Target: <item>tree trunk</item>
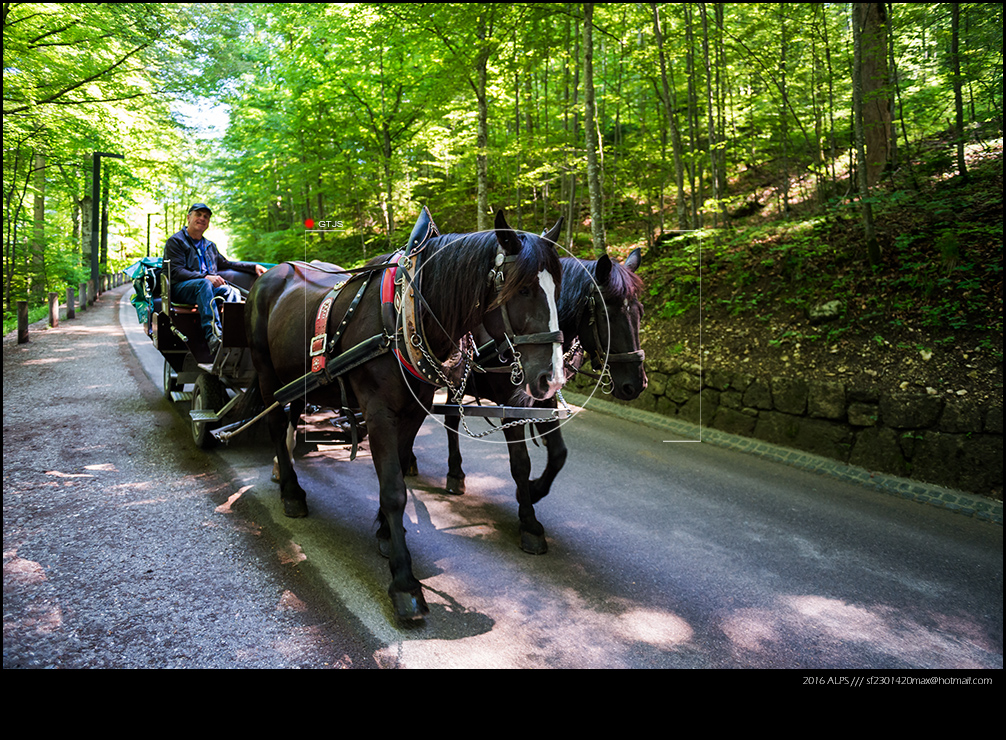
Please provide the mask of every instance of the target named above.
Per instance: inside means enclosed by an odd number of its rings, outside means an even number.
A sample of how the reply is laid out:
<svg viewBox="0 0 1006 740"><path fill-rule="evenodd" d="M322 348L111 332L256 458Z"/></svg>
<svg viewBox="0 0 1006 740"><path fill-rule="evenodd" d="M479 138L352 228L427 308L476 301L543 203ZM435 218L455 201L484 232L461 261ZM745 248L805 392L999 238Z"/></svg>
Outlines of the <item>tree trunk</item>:
<svg viewBox="0 0 1006 740"><path fill-rule="evenodd" d="M595 253L600 258L606 251L603 217L603 204L601 188L600 161L601 157L596 116L596 105L593 78L593 50L592 27L593 4L586 3L584 7L584 74L585 96L585 116L588 186L590 201L592 242Z"/></svg>
<svg viewBox="0 0 1006 740"><path fill-rule="evenodd" d="M968 176L964 153L965 140L962 89L959 49L960 13L960 3L951 3L952 42L951 49L951 59L955 99L955 112L957 144L956 148L959 174L962 179L967 180Z"/></svg>
<svg viewBox="0 0 1006 740"><path fill-rule="evenodd" d="M780 19L780 93L781 97L780 114L780 121L782 145L782 155L783 177L782 185L783 201L783 219L789 219L789 191L790 187L789 164L789 140L787 104L788 100L787 83L787 56L788 52L786 18L785 13L786 3L779 3Z"/></svg>
<svg viewBox="0 0 1006 740"><path fill-rule="evenodd" d="M714 227L718 225L718 213L720 209L720 184L718 180L719 174L716 155L717 147L717 138L714 120L714 110L713 97L714 89L709 47L709 28L706 7L706 3L699 3L702 26L702 44L706 83L706 98L708 137L708 145L713 201L714 199L713 222Z"/></svg>
<svg viewBox="0 0 1006 740"><path fill-rule="evenodd" d="M868 183L871 187L877 184L890 161L891 153L890 134L891 126L889 77L887 63L887 13L883 3L853 3L853 24L860 29L861 56L860 69L862 92L862 109Z"/></svg>
<svg viewBox="0 0 1006 740"><path fill-rule="evenodd" d="M571 108L573 112L572 126L569 130L569 148L576 154L579 126L579 107L578 99L580 62L580 33L573 33L573 62L572 67L573 73L572 96ZM573 233L579 218L579 207L577 199L577 185L576 166L571 166L569 172L568 195L568 215L566 219L566 235L565 242L568 249L572 249Z"/></svg>
<svg viewBox="0 0 1006 740"><path fill-rule="evenodd" d="M487 158L488 138L488 111L486 91L490 50L488 44L486 18L481 12L478 18L478 37L482 45L477 61L477 88L476 92L478 112L477 150L476 157L477 181L477 230L486 232L490 227L488 208L488 162Z"/></svg>
<svg viewBox="0 0 1006 740"><path fill-rule="evenodd" d="M695 47L690 4L683 4L685 18L687 101L687 124L690 154L687 161L690 191L690 215L689 220L691 228L701 228L698 213L703 201L702 189L700 145L698 139L698 107L696 95Z"/></svg>
<svg viewBox="0 0 1006 740"><path fill-rule="evenodd" d="M45 290L45 173L46 160L45 155L36 150L34 160L33 233L31 251L32 255L31 259L30 292L32 305L40 305L44 302Z"/></svg>
<svg viewBox="0 0 1006 740"><path fill-rule="evenodd" d="M663 97L666 118L671 131L672 148L675 164L675 179L677 190L676 205L679 229L685 230L689 228L685 207L684 182L680 134L677 125L668 77L667 66L664 50L663 36L661 30L657 3L650 3L653 20L655 37L660 62Z"/></svg>
<svg viewBox="0 0 1006 740"><path fill-rule="evenodd" d="M853 73L853 104L855 139L857 155L857 177L860 208L862 214L868 258L871 264L879 264L881 255L879 244L876 237L869 191L870 187L866 165L866 148L863 110L864 106L863 83L863 37L862 14L857 14L854 10L853 19L853 38L854 50Z"/></svg>

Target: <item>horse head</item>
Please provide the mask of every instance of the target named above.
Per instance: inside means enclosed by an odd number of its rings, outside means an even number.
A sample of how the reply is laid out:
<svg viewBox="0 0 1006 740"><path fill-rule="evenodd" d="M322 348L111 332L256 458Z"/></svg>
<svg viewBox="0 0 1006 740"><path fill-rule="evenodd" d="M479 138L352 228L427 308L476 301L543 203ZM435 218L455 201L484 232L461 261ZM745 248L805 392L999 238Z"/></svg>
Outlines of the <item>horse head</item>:
<svg viewBox="0 0 1006 740"><path fill-rule="evenodd" d="M500 209L496 214L494 228L497 245L497 255L489 275L490 287L494 295L483 321L486 330L496 343L500 358L511 364L511 381L533 399L544 400L555 395L565 382L562 355L562 335L559 330L558 309L562 273L555 241L562 224L561 217L551 230L540 236L528 233L517 233L507 223L504 211Z"/></svg>
<svg viewBox="0 0 1006 740"><path fill-rule="evenodd" d="M644 311L640 300L642 282L636 273L641 261L640 249L635 249L622 265L605 254L594 264L592 278L589 285L582 280L583 289L575 319L575 330L584 349L591 358L595 367L601 369L603 385L618 399L633 400L646 388L647 382L644 366L644 353L640 346L639 326ZM584 266L573 268L582 274ZM578 300L575 296L569 295L569 302Z"/></svg>

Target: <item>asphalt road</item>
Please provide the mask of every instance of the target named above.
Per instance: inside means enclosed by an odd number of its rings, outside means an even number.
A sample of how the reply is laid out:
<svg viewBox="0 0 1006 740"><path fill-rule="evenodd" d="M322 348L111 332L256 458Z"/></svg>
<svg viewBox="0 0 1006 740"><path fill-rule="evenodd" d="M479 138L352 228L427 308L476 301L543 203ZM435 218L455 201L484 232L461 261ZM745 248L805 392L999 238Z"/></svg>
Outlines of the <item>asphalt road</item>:
<svg viewBox="0 0 1006 740"><path fill-rule="evenodd" d="M139 331L128 303L121 312L123 328L111 320L118 308L105 299L84 326L47 331L28 349L4 347L4 667L39 665L240 667L579 668L1002 669L1002 526L669 433L666 429L585 409L564 426L571 456L551 495L535 507L549 541L548 555L529 556L518 548L516 507L503 444L464 440L468 493L460 498L441 493L446 464L445 433L435 418L428 419L416 442L421 476L409 480L408 535L417 576L423 581L432 613L420 626L397 625L386 594L389 573L374 544L377 481L365 447L354 463L343 446L300 445L297 462L312 513L306 520L285 519L261 434L206 454L189 443L183 407L173 408L159 396L161 358ZM86 350L97 342L110 351Z"/></svg>

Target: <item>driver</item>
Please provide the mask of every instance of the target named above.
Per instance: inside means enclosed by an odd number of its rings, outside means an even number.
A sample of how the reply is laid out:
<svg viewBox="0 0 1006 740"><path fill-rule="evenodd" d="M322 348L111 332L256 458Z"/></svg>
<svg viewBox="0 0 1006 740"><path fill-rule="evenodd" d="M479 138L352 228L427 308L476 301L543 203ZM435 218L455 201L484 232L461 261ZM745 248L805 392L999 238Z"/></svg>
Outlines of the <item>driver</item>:
<svg viewBox="0 0 1006 740"><path fill-rule="evenodd" d="M208 229L212 212L204 203L195 203L188 210L187 225L167 240L164 253L164 260L171 260L171 294L174 302L192 304L198 307L201 323L211 355L215 356L220 345L220 318L215 298L230 302L241 301L241 296L237 289L229 284L217 273L221 270L231 270L260 275L265 272L265 268L255 263L233 262L221 255L214 243L204 237L204 233Z"/></svg>

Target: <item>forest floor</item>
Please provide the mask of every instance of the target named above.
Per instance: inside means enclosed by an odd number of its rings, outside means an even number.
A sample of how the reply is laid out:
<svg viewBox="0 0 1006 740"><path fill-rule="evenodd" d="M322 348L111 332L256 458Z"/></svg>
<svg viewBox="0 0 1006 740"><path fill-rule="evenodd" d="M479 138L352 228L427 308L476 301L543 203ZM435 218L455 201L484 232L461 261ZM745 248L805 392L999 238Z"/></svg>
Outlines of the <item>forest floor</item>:
<svg viewBox="0 0 1006 740"><path fill-rule="evenodd" d="M968 181L958 177L946 145L935 142L929 155L877 188L874 214L883 259L874 267L867 259L860 214L854 205L792 205L787 219L779 218L778 195L768 185L757 186L758 172L733 186L761 204L759 212L701 239L683 237L667 240L650 251L641 270L647 287L643 340L648 369L674 362L700 363L705 368L762 377L778 376L846 383L846 387L959 396L979 406L1003 403L1002 140L968 148ZM838 311L832 319L818 324L810 319L813 308L830 303Z"/></svg>

